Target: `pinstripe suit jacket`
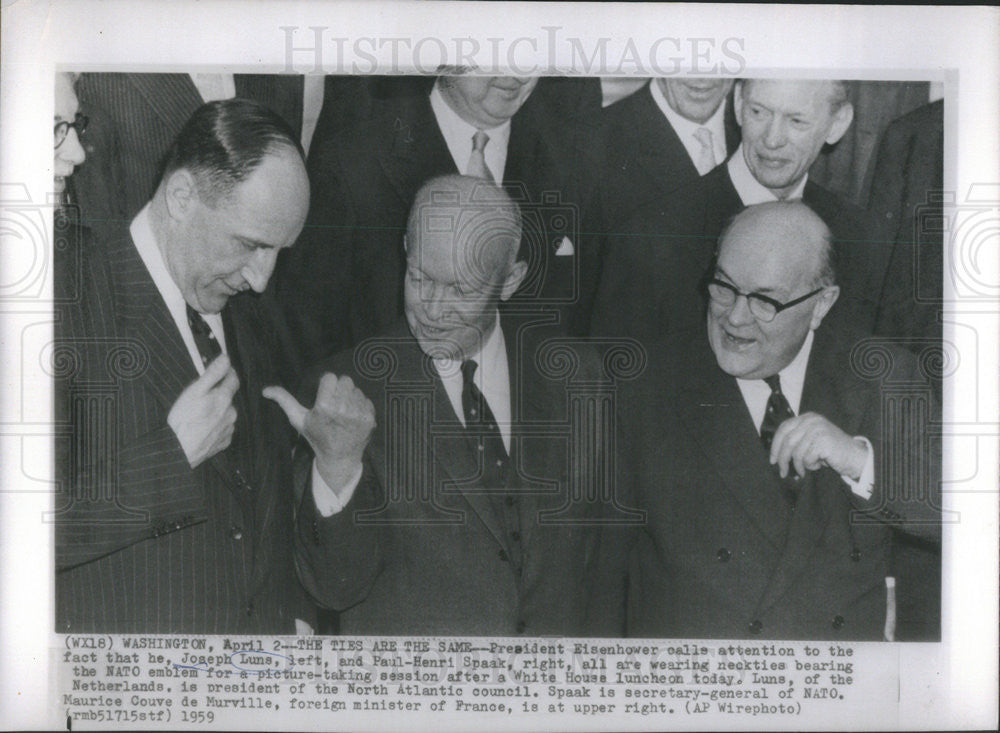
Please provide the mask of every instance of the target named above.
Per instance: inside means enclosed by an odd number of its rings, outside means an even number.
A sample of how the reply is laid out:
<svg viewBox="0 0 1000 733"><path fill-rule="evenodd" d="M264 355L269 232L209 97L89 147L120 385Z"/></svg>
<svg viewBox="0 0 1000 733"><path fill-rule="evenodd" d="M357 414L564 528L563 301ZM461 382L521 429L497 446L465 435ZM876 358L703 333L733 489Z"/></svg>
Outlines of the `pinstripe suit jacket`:
<svg viewBox="0 0 1000 733"><path fill-rule="evenodd" d="M295 579L292 557L291 436L279 408L259 396L262 386L281 381L279 355L289 353L272 309L263 298L247 295L233 296L223 313L227 344L241 381L242 409L237 431L248 430L252 443L249 460L230 448L192 470L166 418L172 404L197 374L179 332L126 230L119 239L69 245L56 254L56 345L53 358L57 419L64 430L56 442L58 494L56 510L56 605L58 632L252 633L294 633L294 618L309 619L311 611Z"/></svg>
<svg viewBox="0 0 1000 733"><path fill-rule="evenodd" d="M152 196L164 156L185 122L204 101L188 74L164 74L86 73L80 78L77 87L82 112L90 116L90 124L82 139L87 155L87 165L79 168L73 178L83 216L97 232L110 233L114 222L129 222ZM302 124L303 81L301 76L257 75L234 75L236 96L255 100L277 112L299 136Z"/></svg>

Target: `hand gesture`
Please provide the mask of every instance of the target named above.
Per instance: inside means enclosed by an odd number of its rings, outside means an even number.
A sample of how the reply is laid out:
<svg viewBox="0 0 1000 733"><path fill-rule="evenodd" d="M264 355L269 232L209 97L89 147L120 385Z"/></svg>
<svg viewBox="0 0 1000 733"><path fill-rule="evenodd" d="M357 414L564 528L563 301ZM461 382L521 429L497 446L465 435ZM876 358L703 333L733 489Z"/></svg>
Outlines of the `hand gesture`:
<svg viewBox="0 0 1000 733"><path fill-rule="evenodd" d="M331 373L325 373L320 381L315 404L311 410L307 410L282 387L272 386L263 389L263 396L273 400L283 409L291 424L310 444L316 456L316 467L328 486L335 491L347 484L360 465L363 453L375 424L374 406L346 375L339 378Z"/></svg>
<svg viewBox="0 0 1000 733"><path fill-rule="evenodd" d="M770 452L770 462L777 465L783 479L787 474L791 463L799 475L804 477L807 470L813 471L826 466L843 476L859 481L867 458L867 447L865 443L848 435L822 415L810 412L788 419L781 423L775 433Z"/></svg>
<svg viewBox="0 0 1000 733"><path fill-rule="evenodd" d="M237 414L232 400L239 386L239 380L226 355L221 353L206 369L204 373L184 390L172 406L168 414L167 423L177 437L190 465L194 468L229 446L232 439Z"/></svg>

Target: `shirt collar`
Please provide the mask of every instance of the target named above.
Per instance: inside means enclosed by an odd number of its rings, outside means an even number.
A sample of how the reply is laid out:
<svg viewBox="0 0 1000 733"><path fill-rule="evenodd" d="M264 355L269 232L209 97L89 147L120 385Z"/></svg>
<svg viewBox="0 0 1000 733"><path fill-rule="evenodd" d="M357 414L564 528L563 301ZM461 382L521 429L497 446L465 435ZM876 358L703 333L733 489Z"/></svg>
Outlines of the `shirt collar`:
<svg viewBox="0 0 1000 733"><path fill-rule="evenodd" d="M700 124L684 117L671 108L656 79L652 79L649 86L653 100L664 115L694 160L700 150L700 144L695 137L696 131L701 128L706 128L712 133L712 142L716 161L723 161L726 157L726 147L724 117L726 104L725 99L713 114L705 123Z"/></svg>
<svg viewBox="0 0 1000 733"><path fill-rule="evenodd" d="M744 147L742 142L727 163L727 169L732 183L744 206L770 202L780 200L777 196L754 177L747 164L744 154ZM795 188L785 200L801 199L808 177L807 173L799 182Z"/></svg>
<svg viewBox="0 0 1000 733"><path fill-rule="evenodd" d="M497 311L493 329L485 342L481 343L479 350L465 356L465 360L475 360L478 365L475 377L477 382L481 382L484 372L489 372L501 359L506 360L505 342L500 322L499 311ZM434 358L434 366L442 378L458 376L461 380L461 360Z"/></svg>
<svg viewBox="0 0 1000 733"><path fill-rule="evenodd" d="M440 90L440 80L436 80L430 94L430 104L437 123L455 163L458 169L464 172L472 149L472 137L479 129L462 119L448 104ZM483 129L490 137L484 153L487 165L498 181L502 181L512 121L508 120L496 127Z"/></svg>
<svg viewBox="0 0 1000 733"><path fill-rule="evenodd" d="M790 363L779 371L781 389L795 415L799 414L806 372L814 338L814 331L810 329L799 351ZM769 392L761 379L744 379L736 378L742 390L747 395L747 389L758 390L762 386Z"/></svg>

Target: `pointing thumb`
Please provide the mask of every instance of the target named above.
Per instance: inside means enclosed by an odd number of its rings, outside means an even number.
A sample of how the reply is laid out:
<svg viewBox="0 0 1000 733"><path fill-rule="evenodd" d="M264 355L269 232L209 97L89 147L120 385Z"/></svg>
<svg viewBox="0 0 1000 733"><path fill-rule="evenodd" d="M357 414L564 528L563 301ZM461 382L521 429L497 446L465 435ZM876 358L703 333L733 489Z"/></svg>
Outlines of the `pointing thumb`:
<svg viewBox="0 0 1000 733"><path fill-rule="evenodd" d="M301 433L303 429L305 418L308 412L288 391L279 386L267 386L262 391L262 395L266 398L273 400L280 406L287 416L292 427Z"/></svg>

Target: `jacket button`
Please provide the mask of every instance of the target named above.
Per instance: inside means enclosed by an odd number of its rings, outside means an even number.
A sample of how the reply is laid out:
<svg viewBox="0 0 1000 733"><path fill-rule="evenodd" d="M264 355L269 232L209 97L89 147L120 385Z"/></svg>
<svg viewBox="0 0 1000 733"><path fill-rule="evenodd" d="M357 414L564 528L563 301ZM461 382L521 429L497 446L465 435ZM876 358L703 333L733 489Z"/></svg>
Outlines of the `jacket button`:
<svg viewBox="0 0 1000 733"><path fill-rule="evenodd" d="M238 526L233 525L230 529L229 533L231 538L232 539L237 541L242 539L242 529Z"/></svg>
<svg viewBox="0 0 1000 733"><path fill-rule="evenodd" d="M749 631L753 634L756 635L761 633L763 628L763 623L759 620L753 620L748 626Z"/></svg>
<svg viewBox="0 0 1000 733"><path fill-rule="evenodd" d="M731 552L726 548L720 548L717 552L717 557L718 561L724 563L729 561L731 557Z"/></svg>
<svg viewBox="0 0 1000 733"><path fill-rule="evenodd" d="M505 562L509 561L509 559L508 555L505 550L501 549L498 554L501 561Z"/></svg>
<svg viewBox="0 0 1000 733"><path fill-rule="evenodd" d="M831 624L834 629L839 629L843 627L845 622L844 618L840 615L836 615L833 619Z"/></svg>
<svg viewBox="0 0 1000 733"><path fill-rule="evenodd" d="M519 620L516 625L516 630L519 634L524 632L526 628L526 624L524 620Z"/></svg>
<svg viewBox="0 0 1000 733"><path fill-rule="evenodd" d="M861 558L861 551L856 547L851 550L850 559L854 562L859 562Z"/></svg>

